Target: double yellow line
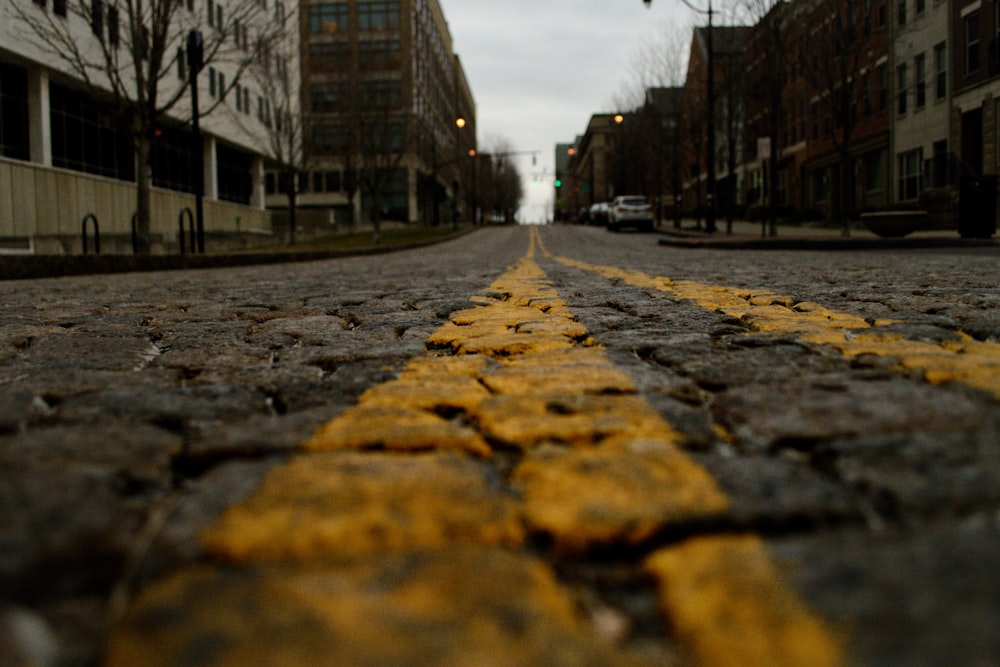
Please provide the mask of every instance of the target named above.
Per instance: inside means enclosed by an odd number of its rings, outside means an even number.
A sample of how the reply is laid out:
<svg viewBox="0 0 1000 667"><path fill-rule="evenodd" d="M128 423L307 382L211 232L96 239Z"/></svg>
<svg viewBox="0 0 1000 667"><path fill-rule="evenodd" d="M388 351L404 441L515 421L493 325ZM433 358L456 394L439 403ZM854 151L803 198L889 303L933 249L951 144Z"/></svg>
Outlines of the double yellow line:
<svg viewBox="0 0 1000 667"><path fill-rule="evenodd" d="M552 286L534 257L544 250L538 230L532 228L527 254L428 339L428 354L409 363L396 379L368 390L352 408L318 430L299 457L269 474L252 497L227 511L202 537L209 566L188 569L142 593L118 628L110 646L109 665L168 664L180 655L212 655L204 664L236 664L257 652L260 664L331 663L331 639L361 631L353 662L379 655L378 641L420 646L418 636L384 637L380 630L390 617L413 633L448 632L451 644L495 652L493 664L559 664L534 645L539 642L578 647L595 664L643 664L624 650L594 638L595 630L579 620L570 591L559 583L552 568L530 548L530 537L547 541L556 556L571 559L597 548L646 547L664 531L724 517L729 503L713 478L680 450L678 433L638 394L630 378L612 365ZM842 661L841 640L784 585L761 540L753 535L709 535L654 550L641 565L658 583L659 600L671 632L699 665L836 665ZM287 621L296 618L279 659L262 639L259 629ZM483 464L503 450L513 462L501 484L483 473ZM497 610L512 604L528 605L533 627L519 634L511 629L511 613ZM496 599L476 589L495 579L526 589L506 591L516 601ZM422 654L425 664L480 664L472 658L457 659ZM199 591L242 607L225 611ZM504 659L527 647L532 658ZM478 578L471 583L463 570L474 567Z"/></svg>

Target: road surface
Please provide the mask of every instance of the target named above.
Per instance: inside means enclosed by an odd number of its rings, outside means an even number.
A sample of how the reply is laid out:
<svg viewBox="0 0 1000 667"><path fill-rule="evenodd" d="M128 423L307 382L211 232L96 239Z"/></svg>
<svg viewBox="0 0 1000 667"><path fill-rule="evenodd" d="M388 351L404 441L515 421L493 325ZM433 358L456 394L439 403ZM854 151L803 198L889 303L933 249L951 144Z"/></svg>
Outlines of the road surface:
<svg viewBox="0 0 1000 667"><path fill-rule="evenodd" d="M375 257L278 266L4 282L0 331L0 663L56 665L611 665L1000 665L1000 255L992 248L876 252L712 251L660 247L653 236L574 227L484 229L439 246Z"/></svg>

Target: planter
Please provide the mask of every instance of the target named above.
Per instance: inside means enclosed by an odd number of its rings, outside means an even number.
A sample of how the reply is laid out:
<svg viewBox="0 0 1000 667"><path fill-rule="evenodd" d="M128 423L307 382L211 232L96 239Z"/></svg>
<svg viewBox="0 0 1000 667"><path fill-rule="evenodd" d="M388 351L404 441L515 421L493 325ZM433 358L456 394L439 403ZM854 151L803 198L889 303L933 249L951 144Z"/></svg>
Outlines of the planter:
<svg viewBox="0 0 1000 667"><path fill-rule="evenodd" d="M869 230L880 237L893 238L903 237L920 228L927 216L927 212L920 210L902 210L898 211L889 211L862 213L860 218Z"/></svg>

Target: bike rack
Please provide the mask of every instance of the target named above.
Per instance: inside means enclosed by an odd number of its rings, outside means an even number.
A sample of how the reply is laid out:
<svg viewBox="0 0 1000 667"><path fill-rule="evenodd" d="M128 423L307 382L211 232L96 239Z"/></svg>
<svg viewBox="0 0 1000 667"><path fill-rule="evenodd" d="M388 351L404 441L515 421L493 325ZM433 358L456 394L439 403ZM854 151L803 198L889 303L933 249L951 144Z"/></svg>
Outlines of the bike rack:
<svg viewBox="0 0 1000 667"><path fill-rule="evenodd" d="M88 221L93 222L94 242L94 251L95 255L100 255L100 233L99 224L96 215L92 213L88 213L83 217L81 225L82 249L84 255L88 254L88 242L87 225Z"/></svg>
<svg viewBox="0 0 1000 667"><path fill-rule="evenodd" d="M185 244L184 221L186 215L189 226L190 247L192 255L196 253L196 233L194 215L189 207L184 207L179 214L178 222L179 230L178 234L180 254L185 254Z"/></svg>

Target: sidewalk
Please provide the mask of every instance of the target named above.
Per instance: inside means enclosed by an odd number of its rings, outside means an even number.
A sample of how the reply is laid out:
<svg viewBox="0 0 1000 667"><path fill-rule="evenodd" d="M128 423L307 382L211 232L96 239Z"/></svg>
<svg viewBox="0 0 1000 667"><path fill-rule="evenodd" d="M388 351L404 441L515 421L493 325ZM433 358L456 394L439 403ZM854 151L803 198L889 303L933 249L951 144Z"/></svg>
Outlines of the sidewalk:
<svg viewBox="0 0 1000 667"><path fill-rule="evenodd" d="M957 247L998 247L997 239L962 239L956 230L931 230L914 232L904 237L892 238L879 237L867 229L860 223L853 223L849 237L843 237L839 228L810 225L778 225L776 236L763 236L762 231L766 223L739 220L733 222L733 234L726 234L727 221L717 220L717 233L710 234L698 229L694 220L684 219L681 230L675 229L671 221L666 221L656 230L661 236L658 243L665 246L692 248L765 250L870 250Z"/></svg>

